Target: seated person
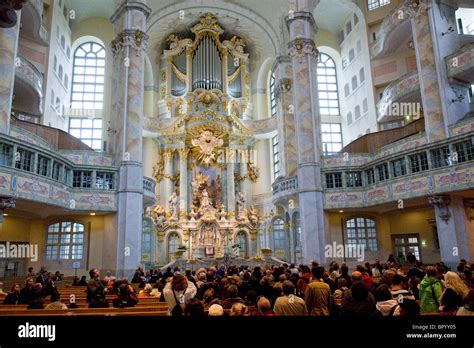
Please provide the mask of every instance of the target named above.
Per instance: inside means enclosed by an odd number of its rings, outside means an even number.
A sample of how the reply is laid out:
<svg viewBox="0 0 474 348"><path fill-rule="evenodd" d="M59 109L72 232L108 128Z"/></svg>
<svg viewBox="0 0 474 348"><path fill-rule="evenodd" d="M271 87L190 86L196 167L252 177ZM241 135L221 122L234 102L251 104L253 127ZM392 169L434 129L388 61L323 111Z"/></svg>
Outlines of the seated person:
<svg viewBox="0 0 474 348"><path fill-rule="evenodd" d="M89 308L109 308L109 303L107 299L105 297L105 293L101 288L97 288L95 294L93 298L89 303Z"/></svg>
<svg viewBox="0 0 474 348"><path fill-rule="evenodd" d="M67 309L67 306L63 303L60 300L60 296L59 292L55 291L51 296L51 303L46 306L45 309L46 310L65 309Z"/></svg>
<svg viewBox="0 0 474 348"><path fill-rule="evenodd" d="M9 292L4 299L3 303L6 304L16 304L20 303L20 296L21 286L20 284L16 284L12 286L10 294Z"/></svg>
<svg viewBox="0 0 474 348"><path fill-rule="evenodd" d="M118 294L113 300L113 306L118 308L131 307L135 306L138 302L138 300L135 295L133 288L128 284L124 283L119 286L118 290Z"/></svg>

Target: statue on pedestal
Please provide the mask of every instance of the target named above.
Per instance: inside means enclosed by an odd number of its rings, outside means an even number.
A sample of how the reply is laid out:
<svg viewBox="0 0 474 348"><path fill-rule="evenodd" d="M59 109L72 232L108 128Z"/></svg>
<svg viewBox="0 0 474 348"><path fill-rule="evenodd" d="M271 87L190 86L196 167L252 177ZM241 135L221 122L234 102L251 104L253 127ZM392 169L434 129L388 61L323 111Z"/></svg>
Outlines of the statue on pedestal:
<svg viewBox="0 0 474 348"><path fill-rule="evenodd" d="M227 213L225 210L225 208L224 204L221 204L220 207L220 209L218 213L219 217L219 220L224 222L226 221Z"/></svg>
<svg viewBox="0 0 474 348"><path fill-rule="evenodd" d="M191 205L191 210L189 214L190 217L190 221L196 221L196 217L198 217L198 214L195 209L196 208L192 203Z"/></svg>
<svg viewBox="0 0 474 348"><path fill-rule="evenodd" d="M240 221L241 220L245 220L246 216L245 215L245 198L241 191L238 193L237 206L237 217L236 219Z"/></svg>
<svg viewBox="0 0 474 348"><path fill-rule="evenodd" d="M171 214L171 220L178 220L178 207L179 209L178 200L179 202L176 192L173 192L169 199L169 207Z"/></svg>

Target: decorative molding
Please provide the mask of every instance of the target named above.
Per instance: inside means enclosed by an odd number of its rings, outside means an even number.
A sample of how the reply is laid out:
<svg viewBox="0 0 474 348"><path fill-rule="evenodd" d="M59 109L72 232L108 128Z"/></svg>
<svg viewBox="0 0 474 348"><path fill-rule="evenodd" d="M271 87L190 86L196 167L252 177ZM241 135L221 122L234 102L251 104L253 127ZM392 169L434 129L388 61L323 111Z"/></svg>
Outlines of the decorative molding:
<svg viewBox="0 0 474 348"><path fill-rule="evenodd" d="M311 39L298 39L291 41L288 45L290 57L294 57L298 58L301 63L303 59L307 55L311 56L314 60L318 59L319 52L316 47L315 42Z"/></svg>
<svg viewBox="0 0 474 348"><path fill-rule="evenodd" d="M275 86L275 96L276 100L280 100L280 98L284 92L285 93L290 92L292 87L292 79L288 78L283 78L278 80Z"/></svg>
<svg viewBox="0 0 474 348"><path fill-rule="evenodd" d="M447 195L438 195L432 194L428 196L428 199L429 203L435 206L439 209L438 216L447 224L451 216L451 214L449 210L449 206L451 202L449 196Z"/></svg>
<svg viewBox="0 0 474 348"><path fill-rule="evenodd" d="M116 56L126 47L130 47L136 50L136 56L140 56L141 52L146 50L147 46L147 42L149 37L146 33L138 29L126 29L119 34L118 34L117 38L113 40L111 46L113 55Z"/></svg>
<svg viewBox="0 0 474 348"><path fill-rule="evenodd" d="M431 6L428 2L428 0L405 0L403 5L406 9L406 13L409 18L413 18L416 22L420 21L421 16L425 15L431 7Z"/></svg>

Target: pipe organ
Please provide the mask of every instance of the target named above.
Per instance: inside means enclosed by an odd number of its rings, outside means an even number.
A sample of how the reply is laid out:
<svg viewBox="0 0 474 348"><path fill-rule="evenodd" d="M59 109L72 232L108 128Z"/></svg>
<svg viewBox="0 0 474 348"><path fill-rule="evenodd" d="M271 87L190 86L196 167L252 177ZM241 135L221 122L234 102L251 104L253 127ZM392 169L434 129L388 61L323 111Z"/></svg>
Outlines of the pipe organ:
<svg viewBox="0 0 474 348"><path fill-rule="evenodd" d="M170 110L176 105L176 98L185 97L189 101L191 96L199 96L205 93L209 93L220 96L230 104L235 105L235 100L239 99L246 108L248 100L243 101L244 96L248 99L250 86L243 81L249 81L247 67L248 55L245 51L246 43L242 38L234 36L229 40L220 40L225 31L219 26L216 18L208 12L190 29L195 38L181 38L177 35L171 34L168 38L169 49L164 50L163 57L168 66L167 70L163 72L167 77L163 80L168 81L161 96L166 100ZM242 110L236 114L242 115L245 111ZM227 106L221 105L223 111Z"/></svg>

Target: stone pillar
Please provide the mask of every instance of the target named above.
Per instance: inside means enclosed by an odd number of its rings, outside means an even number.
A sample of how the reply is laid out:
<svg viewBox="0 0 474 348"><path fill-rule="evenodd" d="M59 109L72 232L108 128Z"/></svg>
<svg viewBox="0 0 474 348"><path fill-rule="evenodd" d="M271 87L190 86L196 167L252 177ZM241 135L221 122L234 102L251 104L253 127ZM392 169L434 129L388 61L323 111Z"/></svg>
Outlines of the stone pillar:
<svg viewBox="0 0 474 348"><path fill-rule="evenodd" d="M20 23L20 19L18 18L16 25L9 28L0 28L0 133L7 134L9 133L10 119L12 103L15 75L15 60L17 52ZM20 18L20 10L16 12Z"/></svg>
<svg viewBox="0 0 474 348"><path fill-rule="evenodd" d="M440 248L440 255L443 262L454 270L461 259L471 260L468 246L470 245L467 230L464 204L462 198L457 196L437 195L433 195L429 197L429 203L434 205L437 229Z"/></svg>
<svg viewBox="0 0 474 348"><path fill-rule="evenodd" d="M444 58L459 49L460 41L456 31L455 9L449 0L421 0L418 5L414 0L408 0L405 10L411 21L417 64L424 116L426 134L428 142L434 142L445 139L448 135L448 126L463 117L469 110L467 94L464 101L453 102L457 97L457 89L461 89L463 94L467 93L467 88L459 86L452 88L447 77L447 68ZM454 28L453 32L447 31L450 26Z"/></svg>
<svg viewBox="0 0 474 348"><path fill-rule="evenodd" d="M187 165L188 149L179 149L180 161L180 210L179 214L180 218L186 218L186 214L188 210L188 201L189 203L188 194L188 169Z"/></svg>
<svg viewBox="0 0 474 348"><path fill-rule="evenodd" d="M174 182L170 178L173 174L173 157L172 153L167 151L163 153L164 159L164 177L162 181L163 189L163 194L162 201L164 206L169 210L169 205L168 201L170 197L174 190Z"/></svg>
<svg viewBox="0 0 474 348"><path fill-rule="evenodd" d="M320 161L322 153L320 122L317 82L317 62L318 52L313 38L317 27L311 12L297 11L291 18L286 18L290 34L289 51L292 63L293 79L295 126L297 143L297 160L298 166L297 170L299 195L298 195L301 214L302 240L302 252L304 261L309 262L313 260L324 262L325 227L324 223L323 194L321 184L321 172Z"/></svg>
<svg viewBox="0 0 474 348"><path fill-rule="evenodd" d="M236 208L235 203L235 184L234 169L235 163L234 165L234 160L230 159L227 164L227 210L229 214L230 218L235 217L235 212Z"/></svg>
<svg viewBox="0 0 474 348"><path fill-rule="evenodd" d="M141 244L143 205L142 133L143 128L144 96L144 53L148 37L145 32L146 28L146 20L152 10L141 1L128 1L122 3L111 18L115 31L116 37L112 43L112 50L114 57L114 84L115 88L113 93L112 112L117 131L117 158L120 165L120 181L118 193L118 211L116 215L117 222L116 269L117 275L124 275L131 277L141 258Z"/></svg>
<svg viewBox="0 0 474 348"><path fill-rule="evenodd" d="M277 121L279 138L280 156L280 176L295 176L297 169L297 159L295 127L294 100L291 90L293 81L292 78L292 71L291 58L287 56L281 56L277 58L274 68L275 78L275 94L277 105Z"/></svg>

